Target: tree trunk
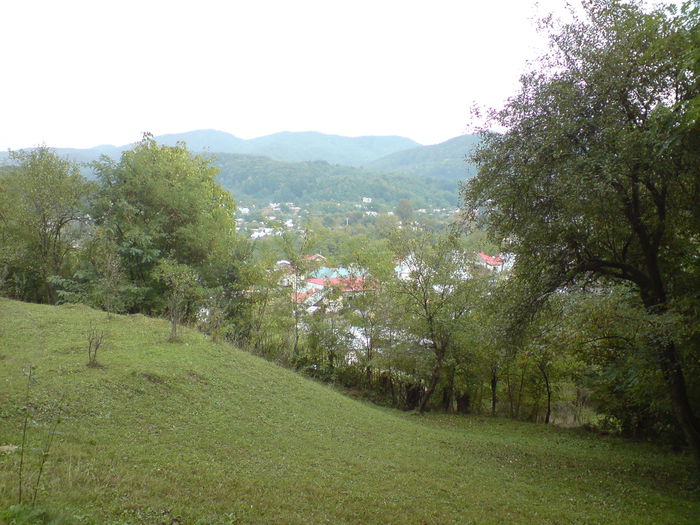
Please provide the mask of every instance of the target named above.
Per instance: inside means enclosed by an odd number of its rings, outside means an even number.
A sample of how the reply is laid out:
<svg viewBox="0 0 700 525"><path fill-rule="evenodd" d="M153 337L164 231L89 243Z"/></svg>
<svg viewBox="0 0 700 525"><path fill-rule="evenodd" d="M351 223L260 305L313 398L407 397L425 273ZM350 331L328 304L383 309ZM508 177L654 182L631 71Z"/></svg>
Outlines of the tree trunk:
<svg viewBox="0 0 700 525"><path fill-rule="evenodd" d="M514 391L512 379L511 374L510 366L508 366L506 370L506 374L505 378L508 396L509 406L509 417L514 420L515 417L515 410Z"/></svg>
<svg viewBox="0 0 700 525"><path fill-rule="evenodd" d="M519 387L517 403L515 413L515 417L518 418L520 417L520 412L523 394L524 388L524 383L527 366L523 365L521 372L520 383Z"/></svg>
<svg viewBox="0 0 700 525"><path fill-rule="evenodd" d="M674 341L662 336L659 340L651 342L657 347L660 367L665 382L667 387L675 417L685 437L690 450L694 457L698 470L700 470L700 423L694 412L689 399L681 363ZM654 291L642 290L642 299L648 311L653 314L659 314L667 311L666 298L662 288L659 284Z"/></svg>
<svg viewBox="0 0 700 525"><path fill-rule="evenodd" d="M419 413L424 413L430 398L434 392L439 378L445 351L436 349L436 360L428 386L423 395L419 407Z"/></svg>
<svg viewBox="0 0 700 525"><path fill-rule="evenodd" d="M456 397L457 408L457 412L466 414L470 412L471 406L471 400L470 393L467 389L462 395Z"/></svg>
<svg viewBox="0 0 700 525"><path fill-rule="evenodd" d="M695 459L698 469L700 469L700 426L691 406L688 395L679 357L673 341L663 341L658 343L659 347L660 367L669 392L672 406L677 421L683 432L691 452Z"/></svg>
<svg viewBox="0 0 700 525"><path fill-rule="evenodd" d="M392 407L396 408L397 407L397 403L395 389L393 380L391 372L390 372L388 376L388 378L390 390L392 401Z"/></svg>
<svg viewBox="0 0 700 525"><path fill-rule="evenodd" d="M170 336L169 340L172 342L177 340L177 318L174 314L171 317L171 327Z"/></svg>
<svg viewBox="0 0 700 525"><path fill-rule="evenodd" d="M455 371L454 366L451 366L447 375L448 380L443 393L443 408L446 412L450 412L453 406L454 392L454 379Z"/></svg>
<svg viewBox="0 0 700 525"><path fill-rule="evenodd" d="M551 402L552 394L551 387L546 370L546 365L544 365L539 367L545 382L546 389L547 395L547 407L546 411L545 424L549 424L551 415Z"/></svg>
<svg viewBox="0 0 700 525"><path fill-rule="evenodd" d="M491 416L496 416L497 394L498 376L496 367L492 367L491 372Z"/></svg>

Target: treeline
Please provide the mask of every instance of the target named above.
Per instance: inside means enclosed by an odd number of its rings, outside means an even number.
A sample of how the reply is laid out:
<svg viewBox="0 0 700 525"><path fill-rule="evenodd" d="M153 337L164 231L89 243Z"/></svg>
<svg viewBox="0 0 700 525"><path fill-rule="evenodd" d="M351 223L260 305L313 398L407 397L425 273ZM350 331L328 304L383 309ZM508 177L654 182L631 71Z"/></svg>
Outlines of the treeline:
<svg viewBox="0 0 700 525"><path fill-rule="evenodd" d="M545 423L592 427L601 431L663 441L681 447L683 440L651 344L662 322L664 333L685 338L687 329L679 317L657 318L647 311L633 288L625 284L562 288L537 301L517 269L498 271L485 265L478 253L496 249L474 222L471 233L444 231L439 234L414 225L387 231L379 238L320 230L300 236L277 239L265 262L248 268L256 272L255 283L242 298L246 305L228 335L252 352L316 378L338 384L359 396L400 409L489 414ZM303 283L320 266L309 258L312 253L333 251L334 257L321 264L347 270L351 276L362 277L362 287L351 290L331 286L320 301L294 301L297 291L305 298ZM688 373L688 384L698 402L698 374ZM277 258L291 262L291 266L274 266Z"/></svg>
<svg viewBox="0 0 700 525"><path fill-rule="evenodd" d="M182 146L171 147L159 146L149 135L141 142L122 154L119 163L105 157L91 165L97 181L89 181L82 177L77 166L44 147L11 154L12 164L3 168L0 178L0 270L0 286L5 295L23 300L51 303L70 301L80 301L113 312L140 312L159 315L169 310L175 322L181 314L177 309L194 297L203 296L226 282L236 245L233 198L215 182L216 169L205 159L192 155Z"/></svg>

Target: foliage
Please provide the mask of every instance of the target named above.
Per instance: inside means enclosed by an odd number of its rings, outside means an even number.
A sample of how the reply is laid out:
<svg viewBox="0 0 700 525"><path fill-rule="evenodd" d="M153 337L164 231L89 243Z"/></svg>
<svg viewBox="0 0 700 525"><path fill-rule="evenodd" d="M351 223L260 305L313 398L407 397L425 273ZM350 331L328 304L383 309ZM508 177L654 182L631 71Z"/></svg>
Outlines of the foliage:
<svg viewBox="0 0 700 525"><path fill-rule="evenodd" d="M559 287L597 279L601 287L610 282L631 282L649 314L662 316L669 312L686 317L686 324L697 326L699 278L695 262L697 258L700 190L698 172L700 153L696 145L697 137L685 123L688 104L698 96L698 84L686 58L692 46L692 32L698 26L697 12L676 14L673 9L644 11L639 5L613 0L597 0L584 3L583 18L558 26L550 20L551 50L532 72L522 77L520 90L494 118L505 134L489 133L474 156L480 172L463 191L468 210L481 211L496 238L503 239L516 257L515 272L517 279L529 285L531 296L540 301ZM667 337L661 330L648 334L678 422L700 462L700 434L696 414L688 398L686 382L694 380L683 363L696 361L697 349L687 338Z"/></svg>
<svg viewBox="0 0 700 525"><path fill-rule="evenodd" d="M65 276L69 271L70 254L75 250L80 224L86 221L84 208L85 201L93 188L80 174L77 166L71 162L61 158L51 149L43 146L30 150L10 153L12 168L0 173L0 268L4 276L4 289L9 295L27 300L55 303L56 292L50 281L51 276Z"/></svg>
<svg viewBox="0 0 700 525"><path fill-rule="evenodd" d="M119 268L142 290L142 299L135 306L142 311L161 310L157 294L158 286L154 281L153 272L161 259L168 258L177 263L191 267L207 285L215 285L231 262L231 255L236 242L233 199L215 182L216 170L205 158L193 155L181 144L173 147L159 146L151 136L147 135L133 149L123 153L120 163L104 158L93 165L101 185L101 195L94 205L94 219L110 236L121 259ZM109 274L109 268L102 271Z"/></svg>
<svg viewBox="0 0 700 525"><path fill-rule="evenodd" d="M401 199L409 199L416 202L420 207L442 208L456 205L456 181L427 176L420 177L394 174L390 175L319 161L312 161L292 163L272 160L267 158L242 155L217 154L213 162L220 168L219 183L242 202L264 205L270 202L293 202L298 205L319 209L322 203L354 202L359 203L363 197L371 197L376 204L393 207Z"/></svg>

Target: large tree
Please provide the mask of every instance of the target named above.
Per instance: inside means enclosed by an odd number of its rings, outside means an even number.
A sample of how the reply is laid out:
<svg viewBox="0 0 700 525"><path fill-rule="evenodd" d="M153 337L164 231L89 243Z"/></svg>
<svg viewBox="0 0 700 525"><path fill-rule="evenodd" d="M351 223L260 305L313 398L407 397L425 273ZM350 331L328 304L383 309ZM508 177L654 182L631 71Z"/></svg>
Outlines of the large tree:
<svg viewBox="0 0 700 525"><path fill-rule="evenodd" d="M650 323L658 328L646 343L655 354L677 421L700 465L700 425L688 389L687 364L698 355L697 333L682 338L664 329L670 313L685 316L688 326L697 326L700 274L698 270L700 213L700 152L696 120L688 115L698 97L697 62L698 11L688 4L680 13L670 7L646 10L638 4L612 0L591 0L568 23L549 22L551 48L531 72L522 77L520 90L494 117L502 133L487 133L473 159L480 165L478 176L464 188L465 208L487 218L492 232L516 254L515 275L529 285L537 299L563 286L596 279L601 286L606 280L631 282L648 313Z"/></svg>
<svg viewBox="0 0 700 525"><path fill-rule="evenodd" d="M175 146L160 146L149 134L133 148L123 153L118 164L106 157L93 165L101 184L101 198L95 202L94 211L95 219L113 237L122 260L122 265L131 280L142 288L143 296L138 309L158 309L158 283L152 274L159 260L166 258L195 270L206 285L218 284L231 262L232 254L236 241L233 198L214 180L218 170L212 166L211 159L191 154L182 142Z"/></svg>

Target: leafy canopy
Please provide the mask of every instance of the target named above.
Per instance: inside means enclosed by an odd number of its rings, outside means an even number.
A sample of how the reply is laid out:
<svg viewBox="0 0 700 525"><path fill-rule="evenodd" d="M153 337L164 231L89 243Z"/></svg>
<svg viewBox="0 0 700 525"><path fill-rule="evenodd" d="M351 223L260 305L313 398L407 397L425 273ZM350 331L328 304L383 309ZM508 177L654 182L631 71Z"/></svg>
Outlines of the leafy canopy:
<svg viewBox="0 0 700 525"><path fill-rule="evenodd" d="M217 170L203 157L192 155L182 143L172 147L159 145L148 134L133 149L124 153L119 163L104 158L93 166L102 185L103 197L98 206L98 219L110 227L119 240L123 254L137 263L153 263L158 257L169 257L178 262L204 270L229 256L235 239L234 201L215 181Z"/></svg>
<svg viewBox="0 0 700 525"><path fill-rule="evenodd" d="M488 133L474 156L480 167L478 176L462 190L468 209L484 211L495 237L509 240L509 249L517 254L516 269L540 283L545 275L550 289L585 273L634 282L649 304L666 302L668 294L678 296L688 289L688 280L699 277L688 270L698 253L699 151L695 134L684 124L686 104L698 95L698 84L686 56L692 45L692 28L697 26L697 12L680 14L660 9L645 13L638 5L613 0L598 0L584 3L584 18L557 27L551 20L547 24L552 33L550 50L535 70L522 77L521 90L494 118L506 133Z"/></svg>

